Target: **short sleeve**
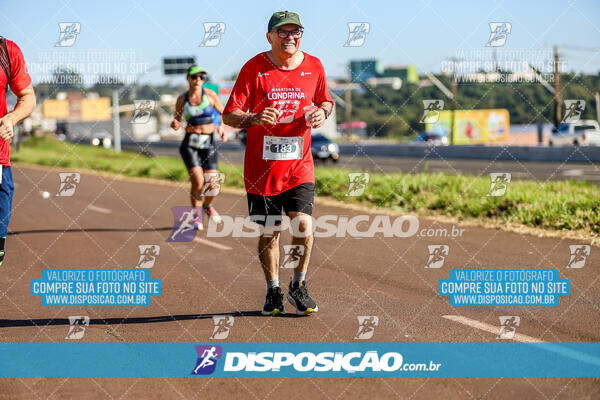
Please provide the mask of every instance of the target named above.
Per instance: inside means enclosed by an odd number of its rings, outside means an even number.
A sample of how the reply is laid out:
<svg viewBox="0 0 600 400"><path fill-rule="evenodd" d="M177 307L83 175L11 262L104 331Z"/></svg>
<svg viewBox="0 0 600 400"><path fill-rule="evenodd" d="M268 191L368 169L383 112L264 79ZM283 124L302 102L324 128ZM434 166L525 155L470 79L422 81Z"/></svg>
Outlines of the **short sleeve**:
<svg viewBox="0 0 600 400"><path fill-rule="evenodd" d="M22 53L19 47L13 41L7 41L7 48L10 59L11 67L9 85L14 94L20 92L29 86L32 82Z"/></svg>
<svg viewBox="0 0 600 400"><path fill-rule="evenodd" d="M333 100L329 92L327 85L326 77L324 69L320 61L317 61L318 65L318 79L313 101L315 105L319 106L321 104L326 101L333 103Z"/></svg>
<svg viewBox="0 0 600 400"><path fill-rule="evenodd" d="M235 110L247 111L249 108L250 86L250 70L251 66L249 61L242 68L237 78L223 113L227 114Z"/></svg>

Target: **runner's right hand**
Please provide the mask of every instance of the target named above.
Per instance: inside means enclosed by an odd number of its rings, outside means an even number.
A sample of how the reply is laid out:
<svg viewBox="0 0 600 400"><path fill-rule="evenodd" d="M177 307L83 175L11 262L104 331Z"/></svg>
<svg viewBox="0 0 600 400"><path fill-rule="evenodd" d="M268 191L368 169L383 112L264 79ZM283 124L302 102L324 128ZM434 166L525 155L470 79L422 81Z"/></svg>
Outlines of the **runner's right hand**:
<svg viewBox="0 0 600 400"><path fill-rule="evenodd" d="M279 111L276 107L276 102L273 102L270 106L265 108L259 113L254 116L255 122L258 125L275 125L279 116Z"/></svg>
<svg viewBox="0 0 600 400"><path fill-rule="evenodd" d="M177 130L180 128L180 121L179 121L175 119L174 119L171 124L172 125L170 125L172 129Z"/></svg>

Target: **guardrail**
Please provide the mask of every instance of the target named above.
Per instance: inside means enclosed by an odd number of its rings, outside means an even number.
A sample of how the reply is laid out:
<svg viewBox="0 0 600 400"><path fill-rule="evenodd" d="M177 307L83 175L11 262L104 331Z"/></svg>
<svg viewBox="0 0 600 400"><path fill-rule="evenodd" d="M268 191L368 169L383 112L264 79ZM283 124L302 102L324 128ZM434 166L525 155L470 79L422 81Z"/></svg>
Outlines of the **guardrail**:
<svg viewBox="0 0 600 400"><path fill-rule="evenodd" d="M437 146L398 144L391 145L373 144L348 143L340 145L340 154L345 155L367 155L373 157L381 156L392 157L407 157L451 159L474 159L520 161L543 161L566 162L600 162L600 147L592 146L574 147L576 146L558 147L514 146L485 146L481 145Z"/></svg>

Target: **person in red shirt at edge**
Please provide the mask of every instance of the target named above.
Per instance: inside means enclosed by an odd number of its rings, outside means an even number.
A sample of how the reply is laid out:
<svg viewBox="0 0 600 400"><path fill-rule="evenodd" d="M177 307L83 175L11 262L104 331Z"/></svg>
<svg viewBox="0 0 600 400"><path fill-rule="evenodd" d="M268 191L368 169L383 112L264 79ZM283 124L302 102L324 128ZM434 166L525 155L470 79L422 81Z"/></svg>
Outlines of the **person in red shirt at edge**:
<svg viewBox="0 0 600 400"><path fill-rule="evenodd" d="M14 134L14 126L32 113L36 103L34 92L22 52L15 43L0 36L0 166L1 170L0 199L0 266L4 260L6 236L11 215L12 201L14 186L10 161L10 141ZM15 108L7 114L6 96L7 85L18 98Z"/></svg>
<svg viewBox="0 0 600 400"><path fill-rule="evenodd" d="M296 313L303 315L318 311L317 305L308 293L305 279L313 243L312 226L312 212L315 192L314 165L310 148L311 142L311 128L319 128L332 111L333 101L328 91L323 67L319 59L299 50L303 29L298 14L286 11L273 13L269 21L266 37L272 50L256 55L242 67L223 114L223 122L232 127L247 128L247 143L244 165L244 177L250 217L256 222L264 226L259 239L258 254L267 282L267 293L262 315L284 314L283 295L279 285L279 241L282 210L290 218L293 231L292 245L301 245L293 255L298 263L289 286L287 298L296 309Z"/></svg>

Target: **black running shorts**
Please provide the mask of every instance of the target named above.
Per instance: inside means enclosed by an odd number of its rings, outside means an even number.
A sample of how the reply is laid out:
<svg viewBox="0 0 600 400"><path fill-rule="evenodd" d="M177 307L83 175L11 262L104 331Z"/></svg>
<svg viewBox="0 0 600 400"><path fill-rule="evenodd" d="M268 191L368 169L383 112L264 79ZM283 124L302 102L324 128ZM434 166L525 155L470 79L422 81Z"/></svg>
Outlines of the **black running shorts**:
<svg viewBox="0 0 600 400"><path fill-rule="evenodd" d="M211 140L210 148L204 149L198 149L188 146L189 138L190 133L187 133L179 148L180 154L188 170L194 167L202 167L203 170L218 170L218 153L214 146L214 142Z"/></svg>
<svg viewBox="0 0 600 400"><path fill-rule="evenodd" d="M249 193L247 195L249 214L252 220L260 225L264 225L267 220L267 216L282 216L282 211L288 212L300 212L305 214L312 215L313 207L314 203L315 187L314 183L303 183L279 194L274 196L265 196ZM276 221L276 218L272 218L268 221L275 221L275 225L280 225L281 221Z"/></svg>

